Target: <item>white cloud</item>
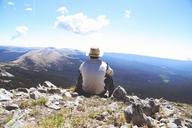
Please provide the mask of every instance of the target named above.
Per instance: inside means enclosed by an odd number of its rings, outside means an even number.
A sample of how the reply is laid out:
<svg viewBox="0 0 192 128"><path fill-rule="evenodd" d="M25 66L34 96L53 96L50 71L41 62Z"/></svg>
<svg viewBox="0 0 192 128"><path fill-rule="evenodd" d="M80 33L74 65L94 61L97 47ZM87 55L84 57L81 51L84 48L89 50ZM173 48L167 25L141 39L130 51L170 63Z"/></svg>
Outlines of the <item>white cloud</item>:
<svg viewBox="0 0 192 128"><path fill-rule="evenodd" d="M27 7L29 8L25 8L25 11L29 11L29 12L33 10L31 7Z"/></svg>
<svg viewBox="0 0 192 128"><path fill-rule="evenodd" d="M55 11L58 12L59 12L63 14L68 13L68 9L64 6L62 6Z"/></svg>
<svg viewBox="0 0 192 128"><path fill-rule="evenodd" d="M28 27L24 26L18 26L16 29L16 34L14 36L13 35L11 39L15 39L27 33L28 31Z"/></svg>
<svg viewBox="0 0 192 128"><path fill-rule="evenodd" d="M13 2L9 1L7 4L11 6L14 6L15 4Z"/></svg>
<svg viewBox="0 0 192 128"><path fill-rule="evenodd" d="M71 31L77 34L87 34L99 31L100 30L109 24L109 19L107 19L105 15L101 15L99 16L95 19L88 18L87 16L82 13L77 13L73 15L62 15L58 17L57 18L56 23L55 21L55 26L58 28L65 29L69 31Z"/></svg>
<svg viewBox="0 0 192 128"><path fill-rule="evenodd" d="M124 14L125 18L130 18L131 11L127 10L125 10Z"/></svg>

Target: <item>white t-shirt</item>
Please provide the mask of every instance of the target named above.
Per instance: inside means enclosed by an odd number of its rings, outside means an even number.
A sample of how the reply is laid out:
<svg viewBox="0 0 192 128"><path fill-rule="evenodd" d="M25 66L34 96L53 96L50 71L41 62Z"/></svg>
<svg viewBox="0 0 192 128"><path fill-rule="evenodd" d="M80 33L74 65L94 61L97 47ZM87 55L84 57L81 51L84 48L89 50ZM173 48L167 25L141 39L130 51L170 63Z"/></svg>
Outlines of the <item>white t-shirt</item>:
<svg viewBox="0 0 192 128"><path fill-rule="evenodd" d="M113 74L113 70L112 70L109 65L107 71L107 63L104 62L104 61L97 59L91 59L84 62L80 65L79 69L82 75L83 82L82 85L82 89L86 92L93 94L99 94L103 92L104 90L105 82L104 84L105 75L106 73L112 76Z"/></svg>

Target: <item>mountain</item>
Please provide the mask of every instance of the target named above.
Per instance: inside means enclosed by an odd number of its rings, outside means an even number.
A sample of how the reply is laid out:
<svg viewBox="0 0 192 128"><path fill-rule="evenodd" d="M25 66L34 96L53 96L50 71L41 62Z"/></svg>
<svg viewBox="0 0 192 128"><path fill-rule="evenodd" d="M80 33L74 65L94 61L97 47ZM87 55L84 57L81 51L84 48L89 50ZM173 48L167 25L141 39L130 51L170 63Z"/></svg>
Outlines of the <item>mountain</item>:
<svg viewBox="0 0 192 128"><path fill-rule="evenodd" d="M191 92L192 88L192 61L184 61L167 59L152 57L129 54L111 53L105 53L102 59L107 62L113 68L114 72L114 82L116 86L119 85L123 86L129 94L135 94L141 97L156 97L158 98L163 97L167 99L182 102L192 103L192 96ZM8 89L20 87L25 87L29 88L43 82L43 81L48 80L62 87L67 87L75 84L78 76L78 69L81 63L87 59L84 52L72 49L58 49L50 47L46 48L28 48L0 47L8 54L2 54L2 59L0 65L0 69L1 69L15 76L10 78L11 77L0 76L1 81L11 81L5 83L1 82L0 86ZM14 52L16 56L12 56Z"/></svg>
<svg viewBox="0 0 192 128"><path fill-rule="evenodd" d="M24 48L18 47L4 46L0 46L0 62L7 62L12 61L16 59L22 55L26 53L32 49L33 48Z"/></svg>
<svg viewBox="0 0 192 128"><path fill-rule="evenodd" d="M35 68L42 70L45 69L52 70L63 71L64 68L69 65L73 65L77 64L76 59L72 57L73 53L72 51L69 55L69 53L65 52L65 50L59 50L55 48L44 48L42 49L32 50L21 56L16 60L12 62L14 63L25 67L26 67L34 69Z"/></svg>

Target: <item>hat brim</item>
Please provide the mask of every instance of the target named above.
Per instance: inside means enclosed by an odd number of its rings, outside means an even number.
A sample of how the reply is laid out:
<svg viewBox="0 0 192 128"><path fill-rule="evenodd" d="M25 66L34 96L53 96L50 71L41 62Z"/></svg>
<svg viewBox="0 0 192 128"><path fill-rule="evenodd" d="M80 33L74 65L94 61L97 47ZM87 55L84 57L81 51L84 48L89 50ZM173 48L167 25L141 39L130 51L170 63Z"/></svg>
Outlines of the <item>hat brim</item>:
<svg viewBox="0 0 192 128"><path fill-rule="evenodd" d="M90 57L100 57L100 54L89 54Z"/></svg>

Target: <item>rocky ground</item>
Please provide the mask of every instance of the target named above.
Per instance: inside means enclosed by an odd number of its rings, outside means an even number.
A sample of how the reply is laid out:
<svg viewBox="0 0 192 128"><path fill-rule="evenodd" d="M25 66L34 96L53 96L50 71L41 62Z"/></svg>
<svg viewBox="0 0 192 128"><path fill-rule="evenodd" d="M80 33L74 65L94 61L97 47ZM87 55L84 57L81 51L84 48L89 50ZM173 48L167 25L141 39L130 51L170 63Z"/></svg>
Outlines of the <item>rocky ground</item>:
<svg viewBox="0 0 192 128"><path fill-rule="evenodd" d="M45 81L43 85L39 85L35 88L20 88L12 90L6 90L2 88L0 90L0 127L9 128L131 128L131 127L135 128L139 127L150 128L192 128L192 109L191 105L170 102L163 99L155 99L151 98L141 99L136 96L128 96L125 90L121 86L117 87L113 94L112 98L102 98L97 96L89 97L79 96L77 93L73 92L73 88L67 89L58 88L54 85L48 81Z"/></svg>

